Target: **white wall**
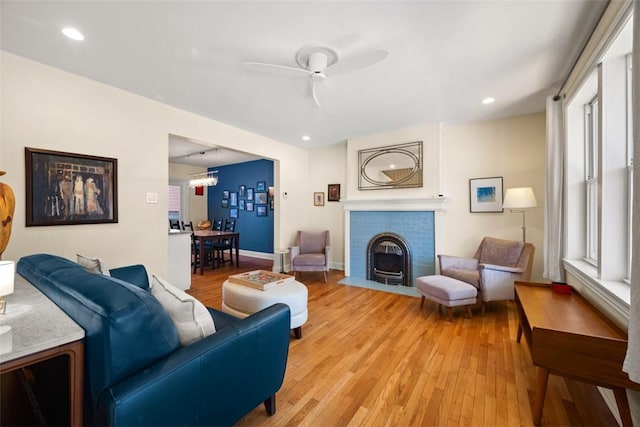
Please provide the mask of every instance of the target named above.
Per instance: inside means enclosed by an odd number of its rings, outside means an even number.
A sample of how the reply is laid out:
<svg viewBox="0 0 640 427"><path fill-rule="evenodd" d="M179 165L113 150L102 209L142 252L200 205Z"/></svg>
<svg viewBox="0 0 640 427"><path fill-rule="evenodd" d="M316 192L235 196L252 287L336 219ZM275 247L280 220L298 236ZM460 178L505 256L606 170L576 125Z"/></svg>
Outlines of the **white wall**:
<svg viewBox="0 0 640 427"><path fill-rule="evenodd" d="M202 196L196 196L193 188L187 188L188 194L188 218L192 221L194 226L199 222L208 219L208 209L207 202L208 198L207 189L205 188ZM169 163L169 181L177 183L187 183L192 175L206 172L206 169L194 166L173 163Z"/></svg>
<svg viewBox="0 0 640 427"><path fill-rule="evenodd" d="M518 240L522 238L522 214L512 213L507 209L502 213L471 213L469 207L469 178L503 177L503 190L512 187L532 187L539 206L526 211L527 241L535 244L536 250L532 272L532 281L542 281L543 267L542 257L544 217L543 213L544 195L545 115L541 113L493 121L442 126L442 191L450 200L444 217L442 247L444 253L472 256L482 237L488 235L499 238Z"/></svg>
<svg viewBox="0 0 640 427"><path fill-rule="evenodd" d="M309 188L305 203L312 207L309 218L309 229L329 229L331 238L330 261L331 268L344 269L344 212L341 202L328 202L328 184L341 184L341 199L344 198L346 183L346 143L342 143L320 149L312 150L310 154L310 171ZM325 192L325 206L313 206L313 192Z"/></svg>
<svg viewBox="0 0 640 427"><path fill-rule="evenodd" d="M372 199L377 200L415 198L426 198L441 194L440 187L440 128L438 124L428 124L419 126L401 129L388 132L349 139L347 150L347 185L345 198L351 200L357 200ZM358 150L412 142L423 141L423 187L419 188L393 189L369 190L358 190L358 175L359 171L358 160Z"/></svg>
<svg viewBox="0 0 640 427"><path fill-rule="evenodd" d="M349 139L347 149L347 185L345 198L351 200L373 199L380 200L412 198L425 198L442 194L449 199L442 221L439 251L443 253L472 257L482 237L488 235L499 238L521 240L521 214L512 214L508 210L502 213L469 213L469 179L502 176L505 192L508 187L532 186L538 202L538 207L527 210L527 241L537 246L531 280L543 281L542 250L544 179L545 117L541 113L495 121L449 125L429 124L369 136ZM423 188L417 188L359 191L357 187L358 169L357 150L423 140ZM331 171L331 163L316 167Z"/></svg>
<svg viewBox="0 0 640 427"><path fill-rule="evenodd" d="M276 198L275 247L286 246L296 230L305 225L308 214L308 152L279 142L177 109L142 97L2 51L0 61L1 109L0 168L8 172L2 180L13 187L16 197L16 209L11 240L3 258L16 260L24 255L41 252L55 253L73 259L77 253L101 257L110 267L143 262L152 273L164 275L166 271L168 237L167 233L168 135L173 134L256 154L276 161L280 176L276 178L277 185L289 193L287 200ZM38 227L25 227L25 184L24 146L118 158L118 189L119 223L109 224ZM159 204L147 204L144 199L147 192L158 193Z"/></svg>

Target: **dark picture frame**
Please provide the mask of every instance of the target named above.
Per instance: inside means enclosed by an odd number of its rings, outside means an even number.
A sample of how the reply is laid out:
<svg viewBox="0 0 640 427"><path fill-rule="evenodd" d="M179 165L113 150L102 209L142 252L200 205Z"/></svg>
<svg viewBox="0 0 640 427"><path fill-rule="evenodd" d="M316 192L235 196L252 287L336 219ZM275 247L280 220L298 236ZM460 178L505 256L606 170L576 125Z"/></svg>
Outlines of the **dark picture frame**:
<svg viewBox="0 0 640 427"><path fill-rule="evenodd" d="M254 202L250 201L247 201L245 206L245 210L248 211L254 211Z"/></svg>
<svg viewBox="0 0 640 427"><path fill-rule="evenodd" d="M246 200L249 201L253 201L254 199L254 188L247 188L246 193Z"/></svg>
<svg viewBox="0 0 640 427"><path fill-rule="evenodd" d="M113 223L118 223L117 159L113 158L25 147L26 199L26 226L41 226Z"/></svg>
<svg viewBox="0 0 640 427"><path fill-rule="evenodd" d="M268 201L267 193L265 192L256 192L255 195L255 204L258 205L266 205Z"/></svg>
<svg viewBox="0 0 640 427"><path fill-rule="evenodd" d="M245 199L240 199L239 202L239 210L243 211L246 210L246 203Z"/></svg>
<svg viewBox="0 0 640 427"><path fill-rule="evenodd" d="M239 212L237 207L235 208L230 208L229 211L229 217L232 218L237 219L239 215Z"/></svg>
<svg viewBox="0 0 640 427"><path fill-rule="evenodd" d="M267 215L267 206L265 205L255 206L256 211L256 215L259 217L266 217Z"/></svg>
<svg viewBox="0 0 640 427"><path fill-rule="evenodd" d="M229 206L229 199L222 199L221 202L221 208L228 208Z"/></svg>
<svg viewBox="0 0 640 427"><path fill-rule="evenodd" d="M239 185L238 194L238 195L240 198L244 198L246 193L246 185Z"/></svg>
<svg viewBox="0 0 640 427"><path fill-rule="evenodd" d="M236 192L231 192L229 198L229 205L232 209L233 208L238 206L238 193Z"/></svg>
<svg viewBox="0 0 640 427"><path fill-rule="evenodd" d="M490 177L488 178L475 178L469 180L470 204L470 212L474 213L491 212L498 213L504 211L503 206L503 177Z"/></svg>
<svg viewBox="0 0 640 427"><path fill-rule="evenodd" d="M329 202L338 201L340 200L340 184L328 184L327 199Z"/></svg>
<svg viewBox="0 0 640 427"><path fill-rule="evenodd" d="M230 194L230 190L223 190L222 195L222 199L229 199Z"/></svg>
<svg viewBox="0 0 640 427"><path fill-rule="evenodd" d="M266 191L266 181L258 181L256 184L256 192L262 191Z"/></svg>

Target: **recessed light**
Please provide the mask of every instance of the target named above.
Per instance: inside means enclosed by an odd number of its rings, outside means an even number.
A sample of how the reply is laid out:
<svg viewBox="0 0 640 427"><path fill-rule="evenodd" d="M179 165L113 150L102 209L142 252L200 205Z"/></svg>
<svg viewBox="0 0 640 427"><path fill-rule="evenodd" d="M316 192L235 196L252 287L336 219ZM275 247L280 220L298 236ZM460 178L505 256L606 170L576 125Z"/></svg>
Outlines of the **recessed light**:
<svg viewBox="0 0 640 427"><path fill-rule="evenodd" d="M69 38L78 41L80 41L84 40L84 35L78 30L74 28L70 27L66 27L62 29L62 33Z"/></svg>
<svg viewBox="0 0 640 427"><path fill-rule="evenodd" d="M484 98L481 102L486 105L486 104L490 104L494 102L495 100L495 99L491 97Z"/></svg>
<svg viewBox="0 0 640 427"><path fill-rule="evenodd" d="M310 139L311 138L307 135L303 135L305 136L302 136L302 140L305 141L309 141Z"/></svg>

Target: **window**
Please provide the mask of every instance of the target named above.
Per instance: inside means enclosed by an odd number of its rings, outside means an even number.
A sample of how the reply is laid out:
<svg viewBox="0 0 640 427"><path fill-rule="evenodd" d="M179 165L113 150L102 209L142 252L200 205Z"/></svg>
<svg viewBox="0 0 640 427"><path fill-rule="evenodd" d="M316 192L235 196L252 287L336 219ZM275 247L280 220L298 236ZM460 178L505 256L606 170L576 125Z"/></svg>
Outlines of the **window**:
<svg viewBox="0 0 640 427"><path fill-rule="evenodd" d="M630 14L625 22L621 23L618 34L613 34L599 58L584 71L584 78L573 93L567 95L566 113L565 198L564 212L565 236L564 266L570 283L580 289L587 288L612 310L619 319L628 318L630 290L632 218L633 158L631 95L631 44L632 24Z"/></svg>
<svg viewBox="0 0 640 427"><path fill-rule="evenodd" d="M626 55L626 101L627 123L626 141L627 145L626 155L627 163L627 212L628 216L627 221L628 232L627 239L627 268L626 281L629 282L631 277L632 257L632 242L633 230L632 226L633 214L633 168L634 154L632 100L632 54Z"/></svg>
<svg viewBox="0 0 640 427"><path fill-rule="evenodd" d="M585 126L585 186L586 240L585 260L594 265L598 265L598 190L598 125L599 117L598 100L595 98L585 105L585 114L584 118Z"/></svg>
<svg viewBox="0 0 640 427"><path fill-rule="evenodd" d="M169 185L168 190L168 216L169 220L181 220L181 187L178 185Z"/></svg>

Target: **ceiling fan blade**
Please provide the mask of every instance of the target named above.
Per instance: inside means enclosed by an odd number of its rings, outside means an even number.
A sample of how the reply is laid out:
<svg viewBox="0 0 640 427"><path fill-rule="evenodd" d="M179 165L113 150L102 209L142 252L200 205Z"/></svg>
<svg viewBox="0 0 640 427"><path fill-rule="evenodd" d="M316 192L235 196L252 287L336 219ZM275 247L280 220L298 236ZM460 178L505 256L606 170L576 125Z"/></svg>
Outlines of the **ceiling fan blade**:
<svg viewBox="0 0 640 427"><path fill-rule="evenodd" d="M331 93L330 89L331 85L329 80L311 82L310 86L310 91L315 105L320 108L325 112L327 112L333 109L333 105Z"/></svg>
<svg viewBox="0 0 640 427"><path fill-rule="evenodd" d="M253 70L264 72L272 73L280 75L286 75L300 77L305 77L309 75L310 71L299 68L280 65L276 64L253 62L244 62L243 67Z"/></svg>
<svg viewBox="0 0 640 427"><path fill-rule="evenodd" d="M329 75L333 75L346 73L370 66L383 60L390 53L385 50L375 50L354 55L340 60L335 64L327 68L326 73Z"/></svg>

